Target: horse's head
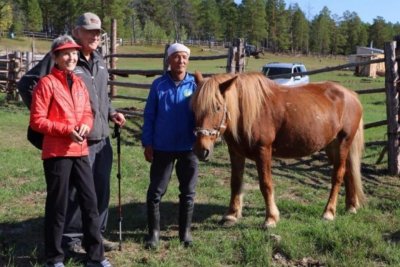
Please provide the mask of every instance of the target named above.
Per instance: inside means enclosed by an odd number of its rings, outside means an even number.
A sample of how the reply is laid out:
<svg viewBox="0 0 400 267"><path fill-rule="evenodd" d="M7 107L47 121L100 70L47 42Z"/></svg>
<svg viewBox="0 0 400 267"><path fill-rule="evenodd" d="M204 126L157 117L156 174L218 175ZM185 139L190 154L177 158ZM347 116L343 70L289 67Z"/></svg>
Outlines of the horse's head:
<svg viewBox="0 0 400 267"><path fill-rule="evenodd" d="M200 160L206 161L212 156L214 144L217 140L225 131L228 125L228 112L224 97L224 92L232 83L233 79L220 83L215 81L215 79L211 78L204 79L201 73L197 72L195 74L196 82L198 87L192 99L192 108L195 114L195 119L196 127L194 132L196 136L196 141L194 147L194 151Z"/></svg>

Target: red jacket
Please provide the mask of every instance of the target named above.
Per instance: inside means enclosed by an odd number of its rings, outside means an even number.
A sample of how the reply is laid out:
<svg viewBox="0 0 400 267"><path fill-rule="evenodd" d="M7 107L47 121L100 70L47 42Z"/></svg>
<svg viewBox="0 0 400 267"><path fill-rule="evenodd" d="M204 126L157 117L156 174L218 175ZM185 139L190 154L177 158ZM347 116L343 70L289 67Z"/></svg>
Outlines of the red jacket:
<svg viewBox="0 0 400 267"><path fill-rule="evenodd" d="M53 67L50 74L41 78L33 92L30 120L30 124L33 129L44 134L42 153L42 159L57 157L76 157L88 155L88 148L86 139L80 144L72 141L70 135L73 130L83 124L87 124L91 129L93 125L93 120L88 91L82 80L72 72L70 73L73 83L71 91L67 83L67 73L58 69Z"/></svg>

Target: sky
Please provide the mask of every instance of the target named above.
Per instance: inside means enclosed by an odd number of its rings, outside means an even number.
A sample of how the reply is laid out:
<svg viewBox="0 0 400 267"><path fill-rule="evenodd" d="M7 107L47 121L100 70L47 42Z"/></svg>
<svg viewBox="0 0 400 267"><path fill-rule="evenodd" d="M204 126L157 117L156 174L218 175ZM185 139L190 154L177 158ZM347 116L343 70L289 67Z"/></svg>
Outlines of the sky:
<svg viewBox="0 0 400 267"><path fill-rule="evenodd" d="M291 4L297 3L305 15L308 20L312 20L316 14L317 16L325 5L331 11L331 15L337 15L341 17L345 11L356 12L362 21L368 23L373 23L373 20L380 16L387 22L395 23L400 22L400 0L285 0L287 7ZM236 3L241 3L241 0L235 0Z"/></svg>

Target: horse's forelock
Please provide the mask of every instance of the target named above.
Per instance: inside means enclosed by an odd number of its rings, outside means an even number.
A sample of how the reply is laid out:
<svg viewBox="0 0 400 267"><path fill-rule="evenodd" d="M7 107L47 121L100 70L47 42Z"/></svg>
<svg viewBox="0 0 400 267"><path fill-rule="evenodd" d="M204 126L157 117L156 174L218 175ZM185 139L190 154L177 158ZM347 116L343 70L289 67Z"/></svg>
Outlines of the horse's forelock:
<svg viewBox="0 0 400 267"><path fill-rule="evenodd" d="M205 80L195 94L192 100L192 106L196 115L196 119L201 119L215 111L217 107L225 102L229 115L229 120L228 127L236 140L241 139L238 135L238 126L243 125L245 134L250 143L252 140L251 135L252 125L259 116L267 98L272 94L268 80L262 74L256 73L242 73L234 80L229 89L225 91L223 97L219 89L219 85L235 76L232 74L225 74L215 75ZM243 122L239 124L239 119Z"/></svg>
<svg viewBox="0 0 400 267"><path fill-rule="evenodd" d="M200 119L207 115L216 110L218 105L219 105L223 102L223 98L218 89L218 81L213 77L209 78L206 78L202 83L193 96L192 101L192 108L195 113L196 119Z"/></svg>

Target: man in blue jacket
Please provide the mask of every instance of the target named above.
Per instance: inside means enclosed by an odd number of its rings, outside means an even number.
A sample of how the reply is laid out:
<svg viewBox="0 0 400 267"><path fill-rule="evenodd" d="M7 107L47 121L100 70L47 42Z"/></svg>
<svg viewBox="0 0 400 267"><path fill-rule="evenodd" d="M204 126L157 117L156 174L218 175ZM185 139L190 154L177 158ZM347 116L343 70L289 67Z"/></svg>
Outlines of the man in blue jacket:
<svg viewBox="0 0 400 267"><path fill-rule="evenodd" d="M144 154L146 161L151 162L150 177L150 182L147 193L147 211L149 234L145 241L146 248L156 248L159 242L160 228L160 215L159 206L161 199L165 193L174 167L179 181L179 237L182 244L187 247L192 245L191 225L194 205L195 190L198 174L198 161L192 149L195 139L193 131L195 126L194 115L190 108L190 98L196 89L194 77L186 71L191 50L182 44L175 43L170 45L167 51L170 70L165 74L154 81L151 87L144 112L144 122L142 136L142 144L144 148Z"/></svg>

